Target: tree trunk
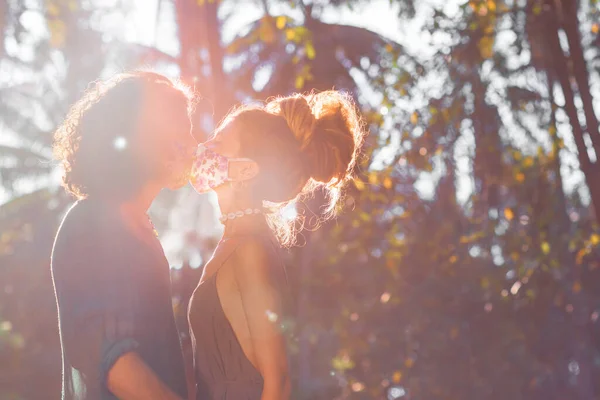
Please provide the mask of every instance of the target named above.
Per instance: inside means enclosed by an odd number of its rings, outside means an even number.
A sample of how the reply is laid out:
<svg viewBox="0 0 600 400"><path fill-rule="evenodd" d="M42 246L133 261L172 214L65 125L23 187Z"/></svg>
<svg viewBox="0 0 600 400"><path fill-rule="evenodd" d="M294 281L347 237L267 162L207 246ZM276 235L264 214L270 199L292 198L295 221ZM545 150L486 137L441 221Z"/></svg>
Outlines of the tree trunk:
<svg viewBox="0 0 600 400"><path fill-rule="evenodd" d="M200 52L202 45L202 39L200 19L200 7L196 3L189 0L175 0L174 3L180 50L179 59L179 64L181 79L188 84L194 83L199 77L201 70L201 65Z"/></svg>
<svg viewBox="0 0 600 400"><path fill-rule="evenodd" d="M561 2L562 8L562 26L568 39L571 64L573 69L573 74L576 80L578 88L578 92L582 100L586 123L586 127L593 144L597 159L600 158L600 136L598 119L594 111L593 102L593 98L590 91L589 75L584 55L584 51L581 42L582 39L579 28L579 21L577 15L577 2L572 0Z"/></svg>
<svg viewBox="0 0 600 400"><path fill-rule="evenodd" d="M553 9L552 12L545 12L545 23L547 42L549 51L548 60L549 65L553 65L557 78L562 90L565 100L565 104L564 109L569 119L577 149L580 167L585 176L595 214L597 221L600 217L600 182L597 178L599 172L598 163L592 163L587 152L587 147L584 140L584 131L578 119L578 112L574 102L575 94L571 84L571 76L568 65L567 59L560 45L559 36L559 27L556 14Z"/></svg>
<svg viewBox="0 0 600 400"><path fill-rule="evenodd" d="M209 55L210 75L209 85L211 98L214 108L213 118L216 124L224 117L229 109L234 104L234 99L223 69L224 57L224 50L222 46L220 34L221 28L221 24L218 17L218 2L209 2L201 6L204 25L203 35L204 34Z"/></svg>
<svg viewBox="0 0 600 400"><path fill-rule="evenodd" d="M593 357L588 350L593 347L587 325L589 317L589 301L584 290L574 290L574 283L580 280L581 273L580 268L573 264L564 269L564 291L569 303L573 307L572 312L565 312L565 316L570 322L570 336L566 345L564 358L558 368L564 371L563 377L565 385L573 390L574 399L585 400L595 398L594 389L592 378ZM584 140L584 131L579 121L575 104L575 93L571 85L571 76L568 62L559 41L559 34L558 11L555 2L548 1L549 9L544 14L544 27L547 40L548 50L546 65L554 67L554 71L563 93L565 100L565 110L569 119L577 149L581 169L584 173L597 219L600 215L600 185L597 179L598 163L592 163L588 155L588 150ZM578 374L571 373L567 368L572 362L577 364ZM550 93L554 87L549 86Z"/></svg>

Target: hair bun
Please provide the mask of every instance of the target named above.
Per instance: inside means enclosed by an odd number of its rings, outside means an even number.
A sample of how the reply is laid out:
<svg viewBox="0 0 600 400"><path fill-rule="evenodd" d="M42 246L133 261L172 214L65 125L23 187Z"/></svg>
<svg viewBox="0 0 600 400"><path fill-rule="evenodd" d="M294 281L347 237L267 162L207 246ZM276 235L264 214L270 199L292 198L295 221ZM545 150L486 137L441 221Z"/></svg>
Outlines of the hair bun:
<svg viewBox="0 0 600 400"><path fill-rule="evenodd" d="M300 145L300 149L303 150L308 146L312 139L314 132L314 126L316 121L311 107L307 99L303 95L298 94L281 99L278 103L280 110L280 115L286 120L287 124Z"/></svg>
<svg viewBox="0 0 600 400"><path fill-rule="evenodd" d="M286 120L288 126L293 133L300 146L300 150L304 153L307 161L307 173L315 182L335 184L344 181L353 168L365 134L361 119L350 95L336 90L330 90L306 95L299 94L277 99L266 107L280 115Z"/></svg>

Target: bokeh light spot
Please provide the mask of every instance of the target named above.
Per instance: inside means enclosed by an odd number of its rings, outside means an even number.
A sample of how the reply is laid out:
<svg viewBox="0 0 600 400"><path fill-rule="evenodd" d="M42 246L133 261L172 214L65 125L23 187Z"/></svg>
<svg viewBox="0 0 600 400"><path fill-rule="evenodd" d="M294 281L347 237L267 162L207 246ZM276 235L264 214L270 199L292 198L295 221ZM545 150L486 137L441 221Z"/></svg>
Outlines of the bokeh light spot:
<svg viewBox="0 0 600 400"><path fill-rule="evenodd" d="M363 383L359 382L354 382L352 385L352 390L355 392L360 392L364 390L365 389L365 385Z"/></svg>
<svg viewBox="0 0 600 400"><path fill-rule="evenodd" d="M512 285L512 286L510 290L511 294L516 295L520 289L522 285L522 284L519 280Z"/></svg>
<svg viewBox="0 0 600 400"><path fill-rule="evenodd" d="M3 321L0 325L0 331L7 332L12 330L12 323L9 321Z"/></svg>
<svg viewBox="0 0 600 400"><path fill-rule="evenodd" d="M403 397L406 395L406 391L404 388L397 386L393 386L389 388L388 393L388 400L395 400Z"/></svg>
<svg viewBox="0 0 600 400"><path fill-rule="evenodd" d="M267 310L266 313L267 317L270 322L276 322L278 319L278 315L275 313L269 310Z"/></svg>
<svg viewBox="0 0 600 400"><path fill-rule="evenodd" d="M389 292L385 292L381 295L380 299L381 303L385 303L389 302L390 298L391 298L391 294Z"/></svg>
<svg viewBox="0 0 600 400"><path fill-rule="evenodd" d="M116 150L117 149L118 151L122 151L126 149L127 145L127 141L124 137L120 136L115 139L113 144Z"/></svg>

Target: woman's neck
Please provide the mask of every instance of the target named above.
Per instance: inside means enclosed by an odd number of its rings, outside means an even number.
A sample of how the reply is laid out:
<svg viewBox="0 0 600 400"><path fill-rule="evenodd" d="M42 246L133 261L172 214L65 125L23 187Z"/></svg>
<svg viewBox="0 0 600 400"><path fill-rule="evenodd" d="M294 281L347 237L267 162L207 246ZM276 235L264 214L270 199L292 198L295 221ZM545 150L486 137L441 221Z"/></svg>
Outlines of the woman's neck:
<svg viewBox="0 0 600 400"><path fill-rule="evenodd" d="M225 221L224 237L239 235L254 234L259 234L269 232L269 228L264 214L244 214L243 216ZM219 196L219 205L222 216L240 211L244 212L248 209L263 209L261 202L252 201L251 199L234 195L232 196Z"/></svg>
<svg viewBox="0 0 600 400"><path fill-rule="evenodd" d="M264 214L253 214L251 215L245 215L241 217L226 221L223 236L224 238L233 236L246 235L252 235L265 234L269 232L269 228Z"/></svg>

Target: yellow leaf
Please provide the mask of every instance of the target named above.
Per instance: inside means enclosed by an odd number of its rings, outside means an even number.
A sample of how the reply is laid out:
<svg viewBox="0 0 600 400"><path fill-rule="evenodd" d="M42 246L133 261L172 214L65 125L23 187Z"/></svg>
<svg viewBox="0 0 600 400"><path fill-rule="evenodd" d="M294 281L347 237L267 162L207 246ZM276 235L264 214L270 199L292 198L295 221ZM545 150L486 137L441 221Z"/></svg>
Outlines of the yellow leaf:
<svg viewBox="0 0 600 400"><path fill-rule="evenodd" d="M365 186L364 182L363 181L359 179L355 179L354 182L355 185L358 190L364 190Z"/></svg>
<svg viewBox="0 0 600 400"><path fill-rule="evenodd" d="M293 28L289 28L285 30L286 39L289 41L295 40L294 39L296 35L295 31Z"/></svg>
<svg viewBox="0 0 600 400"><path fill-rule="evenodd" d="M514 218L514 214L512 210L509 208L505 208L504 211L504 215L507 220L510 221Z"/></svg>
<svg viewBox="0 0 600 400"><path fill-rule="evenodd" d="M393 373L392 380L395 383L400 383L400 382L402 378L402 372L400 371L396 371Z"/></svg>
<svg viewBox="0 0 600 400"><path fill-rule="evenodd" d="M404 363L407 368L411 368L414 364L414 360L411 358L407 358Z"/></svg>
<svg viewBox="0 0 600 400"><path fill-rule="evenodd" d="M367 212L362 212L359 214L359 218L363 221L366 222L369 222L371 219L371 214Z"/></svg>
<svg viewBox="0 0 600 400"><path fill-rule="evenodd" d="M597 34L600 30L600 25L596 23L594 23L591 28L592 33Z"/></svg>
<svg viewBox="0 0 600 400"><path fill-rule="evenodd" d="M369 183L373 185L377 185L378 181L378 177L377 174L373 173L371 173L370 175L369 173L368 179Z"/></svg>
<svg viewBox="0 0 600 400"><path fill-rule="evenodd" d="M306 43L305 48L308 59L312 60L313 59L315 58L316 54L313 44L310 41Z"/></svg>
<svg viewBox="0 0 600 400"><path fill-rule="evenodd" d="M522 172L518 172L515 176L516 181L520 183L524 182L525 178L525 176Z"/></svg>
<svg viewBox="0 0 600 400"><path fill-rule="evenodd" d="M418 119L419 117L417 112L416 111L411 114L410 121L413 125L416 125L418 123Z"/></svg>
<svg viewBox="0 0 600 400"><path fill-rule="evenodd" d="M302 89L304 85L304 82L305 80L303 76L297 76L296 78L295 85L296 89Z"/></svg>
<svg viewBox="0 0 600 400"><path fill-rule="evenodd" d="M495 0L488 0L487 2L487 6L489 10L489 11L494 12L496 9L496 4Z"/></svg>
<svg viewBox="0 0 600 400"><path fill-rule="evenodd" d="M205 4L205 0L197 0L197 5L202 6Z"/></svg>
<svg viewBox="0 0 600 400"><path fill-rule="evenodd" d="M484 59L488 59L492 57L493 56L494 36L490 35L487 35L480 39L478 43L478 47L480 52L481 57Z"/></svg>
<svg viewBox="0 0 600 400"><path fill-rule="evenodd" d="M578 251L576 255L576 259L575 260L577 265L578 265L582 264L583 260L583 259L587 253L586 249L584 248Z"/></svg>
<svg viewBox="0 0 600 400"><path fill-rule="evenodd" d="M389 177L385 177L383 181L383 186L387 189L391 189L393 185L393 182L391 178Z"/></svg>
<svg viewBox="0 0 600 400"><path fill-rule="evenodd" d="M523 164L525 167L529 167L533 166L534 162L533 157L532 157L529 156L524 159Z"/></svg>
<svg viewBox="0 0 600 400"><path fill-rule="evenodd" d="M581 283L579 281L575 281L572 287L573 292L575 293L579 293L581 291L582 287Z"/></svg>
<svg viewBox="0 0 600 400"><path fill-rule="evenodd" d="M392 52L393 48L393 46L392 45L388 43L387 45L386 43L385 50L388 52Z"/></svg>
<svg viewBox="0 0 600 400"><path fill-rule="evenodd" d="M452 255L449 259L449 261L452 265L453 264L457 261L458 257L456 255Z"/></svg>
<svg viewBox="0 0 600 400"><path fill-rule="evenodd" d="M342 370L352 369L355 365L352 359L347 355L341 355L343 356L339 356L335 357L332 361L332 364L333 368L338 370Z"/></svg>
<svg viewBox="0 0 600 400"><path fill-rule="evenodd" d="M284 16L278 16L276 19L276 26L278 29L282 29L285 27L286 23L286 17Z"/></svg>
<svg viewBox="0 0 600 400"><path fill-rule="evenodd" d="M541 247L540 245L542 251L545 255L549 254L551 248L549 243L545 241L543 243L542 241Z"/></svg>
<svg viewBox="0 0 600 400"><path fill-rule="evenodd" d="M595 246L599 244L600 242L600 235L595 233L590 236L590 243Z"/></svg>

